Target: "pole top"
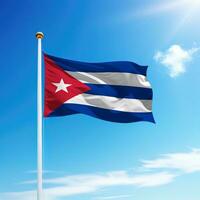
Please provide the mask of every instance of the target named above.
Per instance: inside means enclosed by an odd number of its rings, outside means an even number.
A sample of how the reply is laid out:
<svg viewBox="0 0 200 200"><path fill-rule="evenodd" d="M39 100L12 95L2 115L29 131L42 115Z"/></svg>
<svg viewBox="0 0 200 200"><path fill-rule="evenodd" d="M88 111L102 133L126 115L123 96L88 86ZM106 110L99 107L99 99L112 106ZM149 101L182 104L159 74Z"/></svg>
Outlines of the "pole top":
<svg viewBox="0 0 200 200"><path fill-rule="evenodd" d="M38 39L42 39L44 36L45 35L41 32L37 32L36 35L37 40Z"/></svg>

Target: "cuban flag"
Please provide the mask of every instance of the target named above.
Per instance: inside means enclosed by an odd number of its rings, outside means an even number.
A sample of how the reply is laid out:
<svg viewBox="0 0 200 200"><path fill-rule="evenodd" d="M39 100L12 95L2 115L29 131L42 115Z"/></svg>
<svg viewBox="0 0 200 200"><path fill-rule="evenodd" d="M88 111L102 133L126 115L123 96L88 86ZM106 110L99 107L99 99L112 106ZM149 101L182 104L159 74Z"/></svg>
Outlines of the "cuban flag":
<svg viewBox="0 0 200 200"><path fill-rule="evenodd" d="M131 122L144 121L155 122L152 113L152 89L150 84L146 78L147 67L138 65L132 62L113 62L91 63L81 62L64 59L44 54L45 68L45 96L44 117L50 117L70 115L80 113L108 121L126 123Z"/></svg>

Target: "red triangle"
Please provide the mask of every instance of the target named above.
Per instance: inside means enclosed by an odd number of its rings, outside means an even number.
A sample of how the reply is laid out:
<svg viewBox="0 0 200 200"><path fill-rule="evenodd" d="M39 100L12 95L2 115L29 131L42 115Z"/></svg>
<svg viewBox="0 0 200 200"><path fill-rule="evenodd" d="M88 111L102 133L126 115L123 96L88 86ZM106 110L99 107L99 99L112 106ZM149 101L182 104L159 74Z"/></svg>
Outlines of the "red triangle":
<svg viewBox="0 0 200 200"><path fill-rule="evenodd" d="M44 116L46 117L65 102L70 99L76 96L89 90L91 89L89 87L73 77L61 68L53 61L47 56L45 54L44 58L45 62L45 97ZM60 83L61 80L63 80L65 84L71 84L71 85L67 87L67 92L63 90L60 90L56 92L57 87L54 83Z"/></svg>

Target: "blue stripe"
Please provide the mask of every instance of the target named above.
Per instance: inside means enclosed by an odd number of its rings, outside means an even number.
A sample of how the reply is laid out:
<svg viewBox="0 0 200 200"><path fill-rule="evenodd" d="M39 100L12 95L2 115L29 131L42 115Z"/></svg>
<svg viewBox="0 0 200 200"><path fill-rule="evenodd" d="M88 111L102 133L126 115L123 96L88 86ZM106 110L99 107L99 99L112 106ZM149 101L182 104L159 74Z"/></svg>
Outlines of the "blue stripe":
<svg viewBox="0 0 200 200"><path fill-rule="evenodd" d="M96 84L84 84L91 88L92 89L84 93L90 94L97 95L109 96L121 98L142 99L145 100L151 100L152 98L152 89L148 88L144 88L125 86L110 85Z"/></svg>
<svg viewBox="0 0 200 200"><path fill-rule="evenodd" d="M91 63L75 61L65 59L56 57L50 55L44 54L46 56L52 60L56 64L64 70L75 72L77 71L80 72L120 72L129 73L140 74L146 76L147 66L141 66L135 63L126 61L119 61L109 62L95 63Z"/></svg>
<svg viewBox="0 0 200 200"><path fill-rule="evenodd" d="M90 106L74 104L63 104L63 105L50 114L49 117L62 116L80 113L84 114L97 118L104 120L113 122L126 123L142 121L146 121L155 123L152 113L136 113L124 112L112 110L104 109Z"/></svg>

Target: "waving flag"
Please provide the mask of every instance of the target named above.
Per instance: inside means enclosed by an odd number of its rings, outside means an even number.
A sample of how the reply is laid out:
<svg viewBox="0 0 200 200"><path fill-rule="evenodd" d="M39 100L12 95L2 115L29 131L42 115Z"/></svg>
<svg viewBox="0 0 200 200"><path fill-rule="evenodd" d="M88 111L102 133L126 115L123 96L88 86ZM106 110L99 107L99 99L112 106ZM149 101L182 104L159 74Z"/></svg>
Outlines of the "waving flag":
<svg viewBox="0 0 200 200"><path fill-rule="evenodd" d="M44 117L62 116L80 113L86 114L98 118L109 121L118 122L128 122L145 121L154 122L152 111L152 90L150 84L146 79L147 66L140 66L132 62L115 62L93 63L80 62L59 58L45 54L44 53L45 65L45 102Z"/></svg>

